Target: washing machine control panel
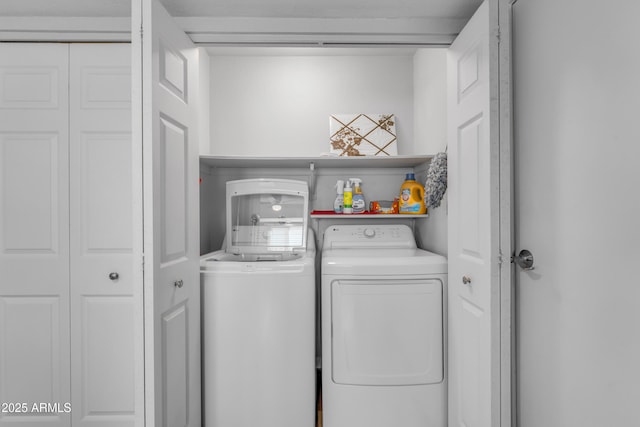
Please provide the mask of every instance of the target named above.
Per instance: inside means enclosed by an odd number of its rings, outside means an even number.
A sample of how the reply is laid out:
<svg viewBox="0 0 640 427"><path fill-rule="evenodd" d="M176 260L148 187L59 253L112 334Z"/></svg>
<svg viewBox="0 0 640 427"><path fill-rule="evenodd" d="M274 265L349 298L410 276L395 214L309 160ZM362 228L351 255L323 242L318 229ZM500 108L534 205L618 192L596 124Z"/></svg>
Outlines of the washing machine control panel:
<svg viewBox="0 0 640 427"><path fill-rule="evenodd" d="M376 233L375 229L371 228L365 228L363 232L363 235L368 238L372 238L375 237Z"/></svg>
<svg viewBox="0 0 640 427"><path fill-rule="evenodd" d="M404 225L336 225L328 228L325 232L325 244L329 247L388 247L415 248L415 239L411 230L408 226Z"/></svg>

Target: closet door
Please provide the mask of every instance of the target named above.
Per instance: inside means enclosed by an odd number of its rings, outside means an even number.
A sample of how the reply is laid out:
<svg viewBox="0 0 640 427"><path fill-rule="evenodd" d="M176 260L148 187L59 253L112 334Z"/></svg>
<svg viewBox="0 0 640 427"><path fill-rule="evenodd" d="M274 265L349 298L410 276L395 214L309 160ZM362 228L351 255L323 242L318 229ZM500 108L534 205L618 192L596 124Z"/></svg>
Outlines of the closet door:
<svg viewBox="0 0 640 427"><path fill-rule="evenodd" d="M506 256L510 251L510 195L509 190L510 136L500 132L509 120L508 97L504 90L506 72L504 58L499 58L498 20L499 4L507 15L509 5L502 1L484 1L448 50L448 128L449 134L448 153L449 205L448 209L449 313L449 351L448 358L449 388L449 425L472 427L511 427L511 322L510 265ZM504 29L504 38L507 43L508 32Z"/></svg>
<svg viewBox="0 0 640 427"><path fill-rule="evenodd" d="M71 334L72 422L74 426L129 426L142 425L143 386L142 309L141 291L133 288L132 228L131 65L131 50L129 44L75 44L70 46L70 194Z"/></svg>
<svg viewBox="0 0 640 427"><path fill-rule="evenodd" d="M158 0L139 0L134 3L134 35L142 28L141 40L135 40L135 51L140 52L141 63L134 66L135 78L140 77L143 97L139 97L140 116L134 114L134 123L141 125L144 180L143 196L144 208L145 363L146 419L147 425L186 426L201 426L200 377L200 289L199 266L199 223L198 90L198 52L188 36L178 27Z"/></svg>
<svg viewBox="0 0 640 427"><path fill-rule="evenodd" d="M19 405L2 407L8 411L0 411L0 426L31 425L62 426L69 425L70 415L63 406L70 401L69 270L68 107L68 45L0 44L0 403ZM45 412L33 411L41 408L40 404L60 404L60 411L45 407Z"/></svg>

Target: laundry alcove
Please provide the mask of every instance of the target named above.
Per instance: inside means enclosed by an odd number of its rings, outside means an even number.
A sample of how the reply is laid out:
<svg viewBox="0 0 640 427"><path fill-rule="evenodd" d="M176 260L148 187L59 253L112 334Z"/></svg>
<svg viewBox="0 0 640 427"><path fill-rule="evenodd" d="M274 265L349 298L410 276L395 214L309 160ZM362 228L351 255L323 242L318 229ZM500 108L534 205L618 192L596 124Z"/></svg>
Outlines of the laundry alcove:
<svg viewBox="0 0 640 427"><path fill-rule="evenodd" d="M498 136L491 136L490 129L504 132L510 124L497 121L498 103L492 106L486 95L498 92L498 84L489 79L490 68L496 69L497 56L484 56L495 39L485 33L486 45L474 35L459 37L453 48L380 51L378 70L386 69L387 81L401 81L397 92L381 90L373 102L362 87L375 87L361 71L350 75L347 70L363 70L366 66L347 66L341 55L322 48L305 58L294 48L288 55L277 49L216 48L210 50L210 126L210 146L201 147L201 175L203 180L201 195L201 244L204 252L219 247L224 231L216 206L224 197L222 184L225 180L253 177L291 177L312 182L315 187L310 209L329 209L335 195L333 187L337 179L363 178L365 197L374 199L395 193L408 169L394 169L392 164L322 168L322 153L328 151L327 121L334 99L327 95L333 86L321 81L325 78L340 88L342 97L334 104L366 109L366 103L385 102L398 108L398 134L409 138L399 142L399 149L411 157L443 151L447 145L450 159L450 186L447 205L414 222L421 246L448 255L451 262L449 300L449 331L455 331L449 343L449 423L466 422L471 425L497 417L507 423L510 418L510 373L505 372L510 363L504 362L489 367L499 354L510 354L510 336L504 335L510 316L510 268L496 256L493 260L487 255L499 246L508 247L508 210L484 185L500 189L500 174L488 172L495 166L508 175L508 149L500 146ZM350 53L348 60L371 64L372 50L361 49ZM429 92L431 83L447 87L440 99ZM423 181L429 161L412 166ZM278 161L295 156L310 156L290 162L290 167L276 166ZM318 219L317 238L331 221ZM483 150L491 151L489 141L493 141L493 157L480 157ZM503 335L492 335L491 329L502 323ZM476 403L469 405L460 401L463 388L468 399ZM466 286L470 278L483 277L478 284ZM304 121L314 116L322 118L317 125ZM499 372L503 381L499 385L490 379ZM482 24L475 21L471 31L481 31ZM370 79L379 81L380 77L372 70ZM447 111L448 117L439 116L433 112ZM214 99L219 92L229 93L218 100ZM476 372L479 365L488 366L483 372ZM501 107L508 117L508 107L502 102ZM494 285L494 294L483 293ZM385 54L393 58L383 65ZM330 60L343 66L328 66ZM253 124L253 133L243 129ZM303 75L292 73L297 66ZM322 71L332 69L330 78ZM479 360L470 354L484 354ZM481 282L489 286L483 292ZM239 84L228 83L233 77Z"/></svg>

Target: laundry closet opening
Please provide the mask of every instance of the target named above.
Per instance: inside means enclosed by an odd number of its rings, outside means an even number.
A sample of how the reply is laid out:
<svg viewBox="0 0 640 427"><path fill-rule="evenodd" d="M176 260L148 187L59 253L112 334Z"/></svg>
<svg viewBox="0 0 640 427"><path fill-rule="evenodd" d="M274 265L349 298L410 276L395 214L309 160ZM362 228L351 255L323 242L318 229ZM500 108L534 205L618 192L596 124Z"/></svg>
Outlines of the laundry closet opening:
<svg viewBox="0 0 640 427"><path fill-rule="evenodd" d="M212 47L206 49L209 58L204 65L206 78L201 77L202 92L209 97L203 115L208 121L208 138L200 146L200 234L201 255L223 248L226 230L226 182L256 178L301 180L309 183L309 212L332 210L336 192L335 185L338 180L361 179L367 208L372 200L392 200L397 196L407 173L414 173L417 181L424 184L431 156L446 150L447 140L447 49L443 47ZM345 114L393 114L395 122L397 157L409 159L402 163L392 162L362 163L362 167L342 167L336 162L330 162L330 116ZM317 248L316 289L316 350L318 373L318 426L322 423L321 356L322 352L321 283L320 255L326 228L336 225L372 224L386 226L409 226L419 248L447 256L447 201L445 196L441 206L430 210L427 217L344 217L322 218L312 216L309 220ZM446 417L446 400L437 385L432 390L425 386L425 393L435 393L424 405ZM446 314L441 311L439 317L440 343L446 326ZM438 307L443 307L442 296L446 290L438 280ZM440 372L444 375L442 361L447 352L440 347ZM436 383L447 381L441 377Z"/></svg>
<svg viewBox="0 0 640 427"><path fill-rule="evenodd" d="M388 165L360 168L325 167L312 160L326 158L330 150L330 116L345 114L393 114L395 119L397 156L433 155L446 149L447 127L447 80L446 47L207 47L208 59L201 68L208 69L201 78L201 92L209 101L205 101L202 115L209 135L200 145L201 162L200 237L202 255L221 248L225 230L224 206L226 181L247 178L279 178L313 180L308 211L331 210L336 194L335 181L360 177L367 207L372 200L394 200L407 172L415 172L417 181L424 183L429 160L417 161L415 167ZM414 228L419 247L444 255L447 249L446 196L441 207L431 210L427 219L395 220ZM259 158L305 158L310 160L283 167L250 161ZM312 220L319 248L328 221ZM228 167L219 158L233 158ZM309 163L316 163L312 172Z"/></svg>

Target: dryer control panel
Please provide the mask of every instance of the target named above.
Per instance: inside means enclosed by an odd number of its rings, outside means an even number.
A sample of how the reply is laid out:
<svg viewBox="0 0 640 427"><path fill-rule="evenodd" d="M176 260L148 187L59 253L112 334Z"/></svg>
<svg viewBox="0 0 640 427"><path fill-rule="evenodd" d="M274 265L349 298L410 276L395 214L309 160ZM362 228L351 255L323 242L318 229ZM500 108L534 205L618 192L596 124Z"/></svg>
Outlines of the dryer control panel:
<svg viewBox="0 0 640 427"><path fill-rule="evenodd" d="M325 232L323 249L340 248L395 248L412 249L417 247L413 233L409 227L405 225L377 225L338 225L328 227Z"/></svg>

